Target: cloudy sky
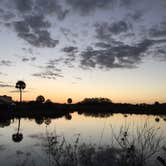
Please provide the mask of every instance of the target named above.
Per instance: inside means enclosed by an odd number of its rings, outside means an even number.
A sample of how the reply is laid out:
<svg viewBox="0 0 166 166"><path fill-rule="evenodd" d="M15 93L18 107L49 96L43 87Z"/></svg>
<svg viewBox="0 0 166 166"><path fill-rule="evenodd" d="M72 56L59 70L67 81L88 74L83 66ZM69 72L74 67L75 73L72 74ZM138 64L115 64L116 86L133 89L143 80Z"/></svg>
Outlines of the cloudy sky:
<svg viewBox="0 0 166 166"><path fill-rule="evenodd" d="M166 0L160 0L88 0L0 0L0 95L6 94L12 96L16 101L18 98L18 93L15 89L15 84L17 80L24 80L27 85L24 95L24 100L31 100L35 99L37 95L44 95L45 97L57 102L65 102L68 97L72 97L75 102L86 97L106 97L110 98L115 102L125 102L136 103L145 102L152 103L155 101L166 102L166 25Z"/></svg>

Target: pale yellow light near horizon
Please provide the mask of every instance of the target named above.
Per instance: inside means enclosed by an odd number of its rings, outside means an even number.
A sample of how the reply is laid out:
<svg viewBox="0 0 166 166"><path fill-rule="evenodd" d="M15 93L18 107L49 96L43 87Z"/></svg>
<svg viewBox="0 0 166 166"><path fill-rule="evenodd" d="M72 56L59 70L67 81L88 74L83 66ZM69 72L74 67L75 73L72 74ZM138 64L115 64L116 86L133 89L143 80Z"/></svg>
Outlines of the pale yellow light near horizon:
<svg viewBox="0 0 166 166"><path fill-rule="evenodd" d="M166 102L166 79L164 75L166 68L165 63L146 61L148 62L143 64L138 68L134 69L130 69L103 71L98 70L92 71L85 71L79 70L75 71L76 73L70 69L70 73L69 71L64 72L64 78L57 78L56 80L44 79L26 76L22 79L26 84L27 86L23 95L23 100L28 101L35 100L38 95L43 95L46 99L50 99L54 102L65 103L70 96L75 103L84 99L88 97L104 97L109 98L115 103L119 102L126 103L154 103L156 100L162 103ZM18 75L13 75L10 79L12 82L13 88L0 88L0 95L7 95L12 96L14 100L19 100L19 92L12 93L9 91L14 91L16 90L14 86L19 79L16 79ZM79 76L83 79L72 82L72 78L70 75L72 73Z"/></svg>
<svg viewBox="0 0 166 166"><path fill-rule="evenodd" d="M110 98L113 102L132 103L154 103L155 101L164 102L166 101L165 99L165 95L162 95L162 89L155 92L150 90L151 89L146 89L146 87L142 87L141 89L133 87L124 88L126 89L118 88L116 90L115 86L111 85L113 87L111 88L105 87L98 89L94 84L94 87L90 86L88 87L82 86L75 87L75 85L70 84L70 88L66 87L64 83L54 85L50 83L50 84L43 87L41 82L41 86L34 90L27 90L29 91L24 93L23 91L23 100L27 101L34 100L35 100L38 95L42 95L47 99L49 99L54 102L65 103L66 103L67 99L67 98L71 97L72 98L74 103L75 103L82 100L87 97L103 97ZM12 96L14 100L19 100L19 90L18 93L12 93L6 94Z"/></svg>

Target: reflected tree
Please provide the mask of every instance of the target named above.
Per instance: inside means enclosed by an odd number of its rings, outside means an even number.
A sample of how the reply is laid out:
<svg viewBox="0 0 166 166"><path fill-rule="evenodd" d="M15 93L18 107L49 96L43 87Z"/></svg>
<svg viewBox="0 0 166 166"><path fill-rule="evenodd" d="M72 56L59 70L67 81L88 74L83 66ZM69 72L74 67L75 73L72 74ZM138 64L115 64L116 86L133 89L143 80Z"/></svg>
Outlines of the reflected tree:
<svg viewBox="0 0 166 166"><path fill-rule="evenodd" d="M9 119L2 119L1 117L0 122L0 128L3 128L7 126L10 126L11 120Z"/></svg>
<svg viewBox="0 0 166 166"><path fill-rule="evenodd" d="M160 120L157 116L155 119L156 122L159 122Z"/></svg>
<svg viewBox="0 0 166 166"><path fill-rule="evenodd" d="M17 131L18 132L12 135L12 140L17 143L21 142L23 139L23 134L21 133L19 133L20 127L20 121L21 121L19 117L18 127Z"/></svg>
<svg viewBox="0 0 166 166"><path fill-rule="evenodd" d="M22 90L26 88L26 85L24 81L17 81L15 88L19 89L20 93L20 102L22 102Z"/></svg>
<svg viewBox="0 0 166 166"><path fill-rule="evenodd" d="M44 122L46 125L50 125L51 123L51 119L50 118L46 118L44 121Z"/></svg>
<svg viewBox="0 0 166 166"><path fill-rule="evenodd" d="M36 124L40 125L44 122L44 118L35 118L35 120Z"/></svg>
<svg viewBox="0 0 166 166"><path fill-rule="evenodd" d="M69 113L65 115L66 120L71 120L72 118L71 113L70 115Z"/></svg>

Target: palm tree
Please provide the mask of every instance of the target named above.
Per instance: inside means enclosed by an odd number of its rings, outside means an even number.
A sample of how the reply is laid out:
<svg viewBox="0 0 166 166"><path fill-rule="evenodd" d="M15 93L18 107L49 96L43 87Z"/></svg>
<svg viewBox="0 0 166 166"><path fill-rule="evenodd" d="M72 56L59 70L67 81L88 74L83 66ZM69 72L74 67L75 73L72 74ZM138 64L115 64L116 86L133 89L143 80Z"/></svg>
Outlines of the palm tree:
<svg viewBox="0 0 166 166"><path fill-rule="evenodd" d="M26 85L24 81L18 81L16 84L15 88L19 89L20 93L20 102L22 102L22 90L26 88Z"/></svg>

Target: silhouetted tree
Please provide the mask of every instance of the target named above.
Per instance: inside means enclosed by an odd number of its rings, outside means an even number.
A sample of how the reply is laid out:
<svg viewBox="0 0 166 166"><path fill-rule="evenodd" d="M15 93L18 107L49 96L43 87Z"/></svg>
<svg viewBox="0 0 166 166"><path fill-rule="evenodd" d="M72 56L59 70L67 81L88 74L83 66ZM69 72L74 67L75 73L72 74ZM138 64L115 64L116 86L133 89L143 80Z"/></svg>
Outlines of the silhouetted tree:
<svg viewBox="0 0 166 166"><path fill-rule="evenodd" d="M45 102L45 103L49 103L48 104L53 102L49 99L48 98Z"/></svg>
<svg viewBox="0 0 166 166"><path fill-rule="evenodd" d="M154 105L158 106L160 103L157 101L155 101Z"/></svg>
<svg viewBox="0 0 166 166"><path fill-rule="evenodd" d="M36 102L40 103L44 103L45 101L45 100L44 96L41 95L37 96L36 101Z"/></svg>
<svg viewBox="0 0 166 166"><path fill-rule="evenodd" d="M67 101L68 104L71 104L72 103L72 99L70 98L68 98Z"/></svg>
<svg viewBox="0 0 166 166"><path fill-rule="evenodd" d="M22 90L26 88L26 85L24 81L18 81L16 84L15 88L19 89L20 93L20 102L22 102Z"/></svg>
<svg viewBox="0 0 166 166"><path fill-rule="evenodd" d="M106 98L85 98L84 100L79 103L84 104L109 104L113 102L109 99L107 98Z"/></svg>
<svg viewBox="0 0 166 166"><path fill-rule="evenodd" d="M20 127L20 118L19 120L17 133L13 134L12 136L12 140L17 143L21 142L23 138L23 134L21 133L19 133Z"/></svg>

